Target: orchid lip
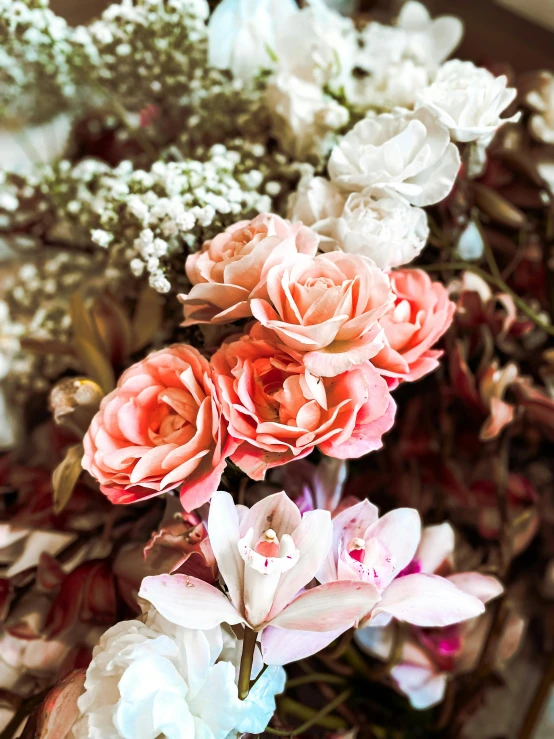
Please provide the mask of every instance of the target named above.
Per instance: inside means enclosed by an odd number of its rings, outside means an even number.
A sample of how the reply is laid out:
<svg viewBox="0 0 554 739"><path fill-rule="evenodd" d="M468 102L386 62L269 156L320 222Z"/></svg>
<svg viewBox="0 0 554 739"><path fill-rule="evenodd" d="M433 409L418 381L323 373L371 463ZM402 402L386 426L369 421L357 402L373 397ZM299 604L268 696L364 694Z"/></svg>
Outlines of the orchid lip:
<svg viewBox="0 0 554 739"><path fill-rule="evenodd" d="M358 537L354 537L351 541L348 547L348 552L351 558L358 562L363 563L365 555L366 544L364 540Z"/></svg>
<svg viewBox="0 0 554 739"><path fill-rule="evenodd" d="M280 540L272 529L266 530L257 543L253 546L254 531L252 527L238 543L239 552L247 568L251 568L262 574L272 575L277 573L281 574L291 569L298 561L300 554L291 536L284 533Z"/></svg>

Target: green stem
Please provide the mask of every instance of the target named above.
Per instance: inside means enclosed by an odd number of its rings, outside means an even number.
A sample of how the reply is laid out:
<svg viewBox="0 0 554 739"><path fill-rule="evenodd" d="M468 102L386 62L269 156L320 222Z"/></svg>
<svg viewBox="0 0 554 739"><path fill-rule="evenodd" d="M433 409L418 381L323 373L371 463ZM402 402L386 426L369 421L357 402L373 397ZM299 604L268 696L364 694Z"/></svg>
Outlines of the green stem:
<svg viewBox="0 0 554 739"><path fill-rule="evenodd" d="M273 735L294 737L302 734L314 726L320 726L331 730L347 728L347 723L339 717L334 717L329 715L334 710L348 699L352 693L352 689L346 689L319 711L311 709L288 698L285 698L280 701L280 706L283 711L288 713L292 713L301 717L306 716L307 720L299 726L292 730L276 729L268 726L265 731Z"/></svg>
<svg viewBox="0 0 554 739"><path fill-rule="evenodd" d="M257 633L245 625L243 643L238 682L238 695L240 700L244 700L248 696L250 688L250 683L253 660L257 637Z"/></svg>
<svg viewBox="0 0 554 739"><path fill-rule="evenodd" d="M541 329L550 335L554 337L554 326L546 322L521 298L512 290L508 286L501 277L494 277L478 267L472 264L464 262L454 262L450 263L425 265L419 265L418 268L424 271L429 272L441 271L445 270L452 271L467 271L471 272L497 288L510 295L517 307L531 320Z"/></svg>
<svg viewBox="0 0 554 739"><path fill-rule="evenodd" d="M315 682L327 683L329 684L344 685L347 681L343 677L326 673L316 673L318 672L302 676L288 680L285 687L288 689Z"/></svg>

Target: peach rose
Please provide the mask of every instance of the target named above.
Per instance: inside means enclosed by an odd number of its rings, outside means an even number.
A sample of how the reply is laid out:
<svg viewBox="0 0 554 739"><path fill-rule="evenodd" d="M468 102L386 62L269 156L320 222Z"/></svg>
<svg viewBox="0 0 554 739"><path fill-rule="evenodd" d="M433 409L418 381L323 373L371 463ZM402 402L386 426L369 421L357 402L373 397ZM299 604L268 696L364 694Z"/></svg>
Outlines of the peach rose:
<svg viewBox="0 0 554 739"><path fill-rule="evenodd" d="M312 230L299 223L293 224L273 214L261 214L251 221L241 221L204 244L201 251L188 256L186 263L186 272L193 286L189 293L179 297L184 306L185 326L200 323L223 323L251 316L249 301L254 295L265 297L265 279L270 268L297 254L316 255L319 237Z"/></svg>
<svg viewBox="0 0 554 739"><path fill-rule="evenodd" d="M455 303L449 300L447 291L442 284L431 280L426 272L416 269L394 270L390 275L392 288L397 298L394 307L379 321L385 332L386 346L371 361L383 375L400 378L406 381L414 381L435 369L442 352L430 349L450 327L455 310Z"/></svg>
<svg viewBox="0 0 554 739"><path fill-rule="evenodd" d="M264 479L266 470L306 456L317 446L326 455L345 459L357 457L382 447L382 435L392 427L396 406L389 393L387 383L367 361L334 378L316 378L308 372L295 352L265 339L262 327L256 323L249 334L236 341L222 345L212 359L223 412L229 423L229 433L243 442L230 459L254 480Z"/></svg>
<svg viewBox="0 0 554 739"><path fill-rule="evenodd" d="M105 397L84 439L83 467L100 482L102 492L115 504L132 503L181 486L180 493L182 505L188 512L206 502L217 488L228 455L234 451L238 443L228 435L226 422L221 416L209 362L194 348L185 344L178 344L151 354L124 372L115 390Z"/></svg>
<svg viewBox="0 0 554 739"><path fill-rule="evenodd" d="M394 300L388 276L367 257L337 251L312 257L299 254L286 263L272 268L267 275L266 289L269 300L255 299L251 302L252 313L264 327L273 331L282 343L303 355L304 366L314 375L333 377L371 358L384 347L384 336L378 321L392 306Z"/></svg>

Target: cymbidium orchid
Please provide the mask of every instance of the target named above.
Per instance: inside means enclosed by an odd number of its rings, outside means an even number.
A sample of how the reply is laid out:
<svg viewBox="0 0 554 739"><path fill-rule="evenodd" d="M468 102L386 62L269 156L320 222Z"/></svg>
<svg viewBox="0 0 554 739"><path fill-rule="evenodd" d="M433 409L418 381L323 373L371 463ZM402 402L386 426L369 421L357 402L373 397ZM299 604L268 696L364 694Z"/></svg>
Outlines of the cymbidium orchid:
<svg viewBox="0 0 554 739"><path fill-rule="evenodd" d="M471 670L478 660L491 624L486 614L482 618L470 619L461 624L453 624L445 628L424 629L416 627L411 629L402 645L400 661L391 670L390 676L398 690L407 695L412 705L418 709L425 709L442 700L448 680L452 675ZM502 593L503 587L496 578L476 572L447 574L452 572L455 543L454 531L448 522L423 529L420 543L410 568L431 576L439 572L448 575L446 579L460 590L478 599L484 604ZM393 648L394 635L390 627L361 629L356 632L355 640L363 651L386 660ZM504 660L516 650L525 623L520 618L512 614L502 631L495 660Z"/></svg>
<svg viewBox="0 0 554 739"><path fill-rule="evenodd" d="M371 583L379 590L380 600L369 607L359 625L387 625L393 618L420 626L445 626L477 616L485 610L480 599L463 591L444 578L423 572L415 556L421 537L421 524L418 511L408 508L396 509L379 518L378 509L365 500L339 513L333 520L333 546L316 578L323 583L350 580Z"/></svg>
<svg viewBox="0 0 554 739"><path fill-rule="evenodd" d="M332 633L350 627L372 608L380 596L374 583L355 581L332 582L301 592L310 583L328 555L332 540L332 526L329 512L320 510L311 511L302 516L296 505L283 492L268 496L249 509L235 505L230 494L218 491L212 498L208 523L209 537L227 593L195 578L184 575L146 577L138 594L152 603L161 614L171 622L186 628L212 628L222 623L245 626L244 650L239 688L243 696L248 693L252 657L256 646L257 634L270 624L281 629Z"/></svg>
<svg viewBox="0 0 554 739"><path fill-rule="evenodd" d="M363 501L342 511L333 518L333 543L328 555L315 577L327 586L335 582L362 582L373 585L379 594L378 600L368 599L367 608L356 625L361 628L365 626L385 626L395 619L423 627L444 626L460 622L479 615L485 610L479 598L464 591L444 578L422 572L418 560L414 558L421 538L421 525L418 511L406 508L394 510L379 518L378 509L367 500ZM323 648L347 629L338 627L333 633L309 633L284 635L271 627L265 637L264 658L269 664L282 664L308 655L307 644L312 652Z"/></svg>

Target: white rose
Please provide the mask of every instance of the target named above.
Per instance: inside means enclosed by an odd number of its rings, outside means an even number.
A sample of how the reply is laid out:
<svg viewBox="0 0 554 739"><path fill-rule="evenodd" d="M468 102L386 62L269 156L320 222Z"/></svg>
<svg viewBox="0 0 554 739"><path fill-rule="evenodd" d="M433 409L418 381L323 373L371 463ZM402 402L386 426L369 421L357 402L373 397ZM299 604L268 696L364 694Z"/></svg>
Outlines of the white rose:
<svg viewBox="0 0 554 739"><path fill-rule="evenodd" d="M369 116L357 123L333 150L329 162L329 175L338 186L347 191L361 191L367 188L380 188L391 194L399 194L415 205L422 206L434 204L445 198L451 190L460 167L460 156L457 147L451 143L448 129L440 122L430 110L422 108L414 113L398 110L376 116Z"/></svg>
<svg viewBox="0 0 554 739"><path fill-rule="evenodd" d="M429 233L426 213L423 209L411 206L408 202L398 197L388 197L378 192L351 193L347 200L342 214L339 218L326 220L325 225L320 224L319 228L327 238L323 238L319 246L324 251L338 247L347 253L363 255L373 260L380 269L387 270L407 264L420 254L426 243ZM319 230L316 224L313 230Z"/></svg>
<svg viewBox="0 0 554 739"><path fill-rule="evenodd" d="M171 624L151 609L145 622L131 621L118 623L104 634L94 652L86 676L85 691L78 700L80 716L73 729L74 739L174 739L182 737L189 739L222 739L246 732L257 734L264 730L275 709L275 695L284 689L285 674L282 668L268 667L256 683L245 701L239 700L236 684L237 667L241 652L240 643L230 630L220 627L205 631L190 630Z"/></svg>
<svg viewBox="0 0 554 739"><path fill-rule="evenodd" d="M548 144L554 144L554 75L546 70L530 75L529 84L531 88L525 96L525 103L535 112L531 117L529 125L532 133L538 140Z"/></svg>
<svg viewBox="0 0 554 739"><path fill-rule="evenodd" d="M274 77L268 85L266 92L266 104L272 116L274 133L284 150L299 160L310 154L323 155L332 145L331 133L348 123L349 114L347 110L325 94L319 86L294 76L281 74Z"/></svg>
<svg viewBox="0 0 554 739"><path fill-rule="evenodd" d="M288 204L288 218L294 222L300 221L305 225L313 227L326 219L339 217L343 213L346 195L327 179L314 176L314 170L310 165L306 165L298 186L296 192L291 194Z"/></svg>
<svg viewBox="0 0 554 739"><path fill-rule="evenodd" d="M270 53L275 47L275 35L277 30L290 16L299 12L294 0L224 0L216 8L210 18L208 25L208 44L209 64L214 67L231 70L235 76L245 79L253 78L261 69L274 67Z"/></svg>
<svg viewBox="0 0 554 739"><path fill-rule="evenodd" d="M471 62L452 60L443 65L436 76L434 83L419 94L417 106L425 106L433 110L444 125L448 127L454 140L461 142L473 142L483 138L490 139L503 123L519 120L520 114L504 120L500 116L513 101L517 94L516 88L507 88L507 79L504 75L496 77L486 69L477 67Z"/></svg>

